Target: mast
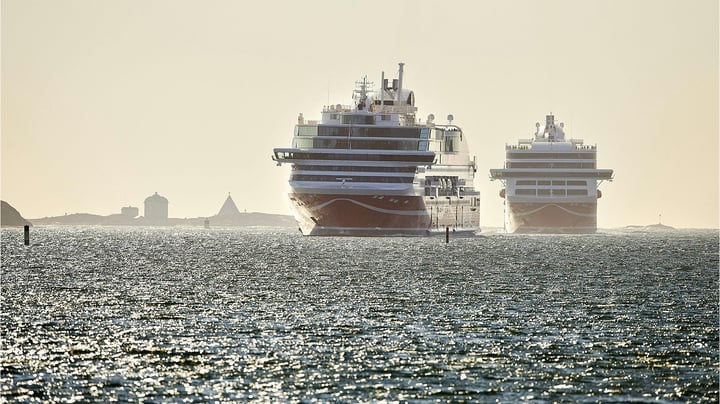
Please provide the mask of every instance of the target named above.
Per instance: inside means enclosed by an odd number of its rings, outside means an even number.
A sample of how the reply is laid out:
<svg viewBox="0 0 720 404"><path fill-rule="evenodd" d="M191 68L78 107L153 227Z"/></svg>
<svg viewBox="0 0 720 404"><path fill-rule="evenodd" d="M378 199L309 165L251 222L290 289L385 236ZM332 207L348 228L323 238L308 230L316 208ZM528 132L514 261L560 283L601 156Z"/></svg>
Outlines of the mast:
<svg viewBox="0 0 720 404"><path fill-rule="evenodd" d="M399 66L398 87L396 95L397 95L397 104L398 106L403 105L401 98L401 94L403 77L403 71L404 63L400 61Z"/></svg>
<svg viewBox="0 0 720 404"><path fill-rule="evenodd" d="M384 100L385 90L386 85L385 84L384 71L382 71L381 74L381 89L380 93L381 101L380 106L381 104L380 110L382 111L384 107Z"/></svg>

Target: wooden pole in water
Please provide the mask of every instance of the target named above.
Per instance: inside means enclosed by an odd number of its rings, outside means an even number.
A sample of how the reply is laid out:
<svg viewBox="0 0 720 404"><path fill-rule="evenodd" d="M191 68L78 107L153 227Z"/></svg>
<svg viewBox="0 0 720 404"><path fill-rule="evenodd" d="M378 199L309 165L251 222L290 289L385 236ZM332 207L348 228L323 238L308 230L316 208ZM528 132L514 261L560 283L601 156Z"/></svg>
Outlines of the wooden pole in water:
<svg viewBox="0 0 720 404"><path fill-rule="evenodd" d="M26 246L30 244L30 238L29 229L29 225L24 225L24 245L26 245Z"/></svg>
<svg viewBox="0 0 720 404"><path fill-rule="evenodd" d="M446 233L445 231L446 239L446 243L449 243L449 234L450 234L449 230L449 226L446 226Z"/></svg>

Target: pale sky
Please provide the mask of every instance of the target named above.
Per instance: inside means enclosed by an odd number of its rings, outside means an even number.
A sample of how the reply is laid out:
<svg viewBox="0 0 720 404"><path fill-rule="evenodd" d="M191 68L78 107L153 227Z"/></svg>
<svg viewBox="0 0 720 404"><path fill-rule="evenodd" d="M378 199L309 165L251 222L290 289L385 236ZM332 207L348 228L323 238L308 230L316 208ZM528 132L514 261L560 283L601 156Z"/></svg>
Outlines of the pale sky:
<svg viewBox="0 0 720 404"><path fill-rule="evenodd" d="M350 104L354 82L364 75L379 84L381 71L396 78L397 62L406 62L403 87L414 90L420 117L453 115L470 141L471 153L477 156L482 228L503 226L503 201L498 195L502 184L489 180L489 168L502 168L506 145L531 136L535 124L551 112L565 125L569 136L598 146L598 167L615 169L615 181L602 184L603 197L598 204L598 226L603 228L659 222L677 227L718 228L718 0L577 0L359 1L81 0L2 0L2 171L0 196L29 218L84 212L106 215L119 212L124 205L142 208L144 199L156 192L168 198L170 217L198 217L216 214L229 191L241 211L290 214L286 195L289 167L277 167L271 159L273 147L289 147L298 113L318 120L323 104Z"/></svg>

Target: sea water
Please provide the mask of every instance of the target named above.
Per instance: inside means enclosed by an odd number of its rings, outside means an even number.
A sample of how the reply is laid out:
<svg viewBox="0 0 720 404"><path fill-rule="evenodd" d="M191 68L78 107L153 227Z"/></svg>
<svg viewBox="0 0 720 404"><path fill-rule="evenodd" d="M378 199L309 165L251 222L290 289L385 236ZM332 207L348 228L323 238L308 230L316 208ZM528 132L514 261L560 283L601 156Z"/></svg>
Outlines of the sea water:
<svg viewBox="0 0 720 404"><path fill-rule="evenodd" d="M22 229L1 229L0 402L141 401L145 402L268 401L458 401L695 402L719 400L718 230L664 232L609 230L593 235L556 236L487 234L468 238L380 238L304 237L292 229L38 227L31 230L31 246L23 246Z"/></svg>

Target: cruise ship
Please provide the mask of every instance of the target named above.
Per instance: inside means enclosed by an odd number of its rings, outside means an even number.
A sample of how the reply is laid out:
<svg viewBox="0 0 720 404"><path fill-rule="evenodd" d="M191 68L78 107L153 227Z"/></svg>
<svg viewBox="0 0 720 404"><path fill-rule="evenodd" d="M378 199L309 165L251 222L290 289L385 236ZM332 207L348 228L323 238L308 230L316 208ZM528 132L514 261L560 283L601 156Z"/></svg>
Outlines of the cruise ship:
<svg viewBox="0 0 720 404"><path fill-rule="evenodd" d="M500 180L504 187L499 193L504 200L504 227L508 233L595 233L597 229L597 201L602 195L598 187L604 180L613 181L613 169L597 169L597 147L593 145L585 145L582 139L565 139L564 123L556 125L554 115L547 115L544 127L537 123L534 136L529 139L520 139L516 145L506 145L505 167L501 169L490 169L491 180Z"/></svg>
<svg viewBox="0 0 720 404"><path fill-rule="evenodd" d="M451 231L461 234L472 234L479 230L479 193L474 186L476 161L470 158L467 137L449 114L447 123L439 124L431 113L424 121L418 118L414 91L403 87L403 63L399 63L398 78L389 81L382 72L379 90L365 77L356 82L352 105L335 104L323 107L320 120L306 120L301 112L292 139L292 148L274 148L273 160L279 165L290 164L289 200L300 230L305 235L334 236L422 236Z"/></svg>

